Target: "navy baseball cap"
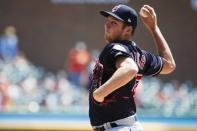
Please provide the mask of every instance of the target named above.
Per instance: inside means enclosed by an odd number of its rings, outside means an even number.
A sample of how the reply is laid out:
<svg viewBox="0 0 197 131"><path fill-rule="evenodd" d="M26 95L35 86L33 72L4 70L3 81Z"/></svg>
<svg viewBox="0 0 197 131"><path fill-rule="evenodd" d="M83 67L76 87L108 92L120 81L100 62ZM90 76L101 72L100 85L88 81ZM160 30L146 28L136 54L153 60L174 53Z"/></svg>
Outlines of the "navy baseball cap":
<svg viewBox="0 0 197 131"><path fill-rule="evenodd" d="M136 11L132 8L126 5L119 4L121 5L116 5L118 6L113 7L112 11L100 11L100 14L106 17L110 16L109 15L116 18L117 19L122 21L129 25L131 25L133 28L135 30L137 26L137 15Z"/></svg>

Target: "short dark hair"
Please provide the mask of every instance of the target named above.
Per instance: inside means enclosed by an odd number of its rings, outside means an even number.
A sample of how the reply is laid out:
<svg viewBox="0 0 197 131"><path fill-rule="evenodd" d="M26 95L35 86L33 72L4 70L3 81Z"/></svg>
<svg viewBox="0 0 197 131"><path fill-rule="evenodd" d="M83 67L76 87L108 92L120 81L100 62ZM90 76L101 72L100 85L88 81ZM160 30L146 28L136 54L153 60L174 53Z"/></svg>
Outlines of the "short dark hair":
<svg viewBox="0 0 197 131"><path fill-rule="evenodd" d="M123 30L125 27L131 26L132 27L132 34L134 34L135 30L135 28L133 28L134 27L124 22L123 23L123 28L122 26Z"/></svg>

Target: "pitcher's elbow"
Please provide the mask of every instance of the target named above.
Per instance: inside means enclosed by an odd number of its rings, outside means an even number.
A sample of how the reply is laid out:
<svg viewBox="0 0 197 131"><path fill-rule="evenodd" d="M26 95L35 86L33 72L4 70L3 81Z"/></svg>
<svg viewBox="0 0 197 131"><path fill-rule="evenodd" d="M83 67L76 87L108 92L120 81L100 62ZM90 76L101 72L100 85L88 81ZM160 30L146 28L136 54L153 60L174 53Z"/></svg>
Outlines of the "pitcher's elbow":
<svg viewBox="0 0 197 131"><path fill-rule="evenodd" d="M162 72L161 70L160 74L169 74L173 72L176 68L176 66L175 62L171 63L170 62L166 62L163 67Z"/></svg>
<svg viewBox="0 0 197 131"><path fill-rule="evenodd" d="M176 68L176 64L175 63L171 63L168 68L168 74L173 72Z"/></svg>
<svg viewBox="0 0 197 131"><path fill-rule="evenodd" d="M174 61L171 65L171 67L172 73L176 68L176 63Z"/></svg>

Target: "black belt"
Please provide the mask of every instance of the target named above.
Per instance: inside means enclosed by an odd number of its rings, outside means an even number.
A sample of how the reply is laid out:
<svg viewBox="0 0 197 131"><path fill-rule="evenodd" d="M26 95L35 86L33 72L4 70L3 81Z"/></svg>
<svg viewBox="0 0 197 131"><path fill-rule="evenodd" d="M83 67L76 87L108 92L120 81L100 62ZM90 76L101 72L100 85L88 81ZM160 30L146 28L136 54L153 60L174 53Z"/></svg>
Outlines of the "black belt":
<svg viewBox="0 0 197 131"><path fill-rule="evenodd" d="M105 127L103 126L98 127L94 128L94 131L105 131ZM112 128L117 127L119 126L115 123L109 123L111 127Z"/></svg>

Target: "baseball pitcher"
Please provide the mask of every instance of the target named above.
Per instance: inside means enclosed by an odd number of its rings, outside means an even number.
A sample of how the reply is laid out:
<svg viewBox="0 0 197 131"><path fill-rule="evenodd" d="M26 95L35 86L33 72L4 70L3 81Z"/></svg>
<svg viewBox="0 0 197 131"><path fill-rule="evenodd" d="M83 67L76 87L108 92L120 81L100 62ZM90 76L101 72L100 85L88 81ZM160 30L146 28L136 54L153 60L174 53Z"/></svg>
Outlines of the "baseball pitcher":
<svg viewBox="0 0 197 131"><path fill-rule="evenodd" d="M98 60L95 66L91 83L91 87L89 95L89 114L90 120L93 130L98 131L142 131L142 128L137 118L136 111L136 106L134 100L135 88L137 87L138 83L143 76L155 76L159 74L169 74L174 70L176 65L169 47L159 28L157 24L157 17L155 12L153 8L149 5L145 5L141 8L140 15L139 15L143 23L148 30L151 34L155 42L155 46L159 54L156 55L144 50L140 49L136 43L132 39L137 26L138 16L135 10L129 6L123 5L117 5L110 11L100 11L100 14L106 17L105 29L105 33L104 37L107 43L99 56Z"/></svg>

